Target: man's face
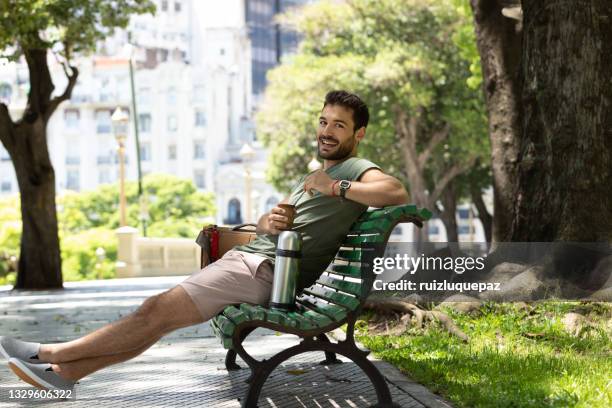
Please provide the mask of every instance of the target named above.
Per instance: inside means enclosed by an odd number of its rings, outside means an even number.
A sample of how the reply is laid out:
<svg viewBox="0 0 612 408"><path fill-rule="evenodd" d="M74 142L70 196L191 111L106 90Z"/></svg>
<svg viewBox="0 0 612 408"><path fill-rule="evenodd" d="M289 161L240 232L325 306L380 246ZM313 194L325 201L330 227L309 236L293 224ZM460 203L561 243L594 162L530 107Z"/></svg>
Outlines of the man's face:
<svg viewBox="0 0 612 408"><path fill-rule="evenodd" d="M354 129L353 114L352 110L338 105L326 105L322 110L317 131L318 155L321 159L332 160L342 160L351 154L355 148L358 141L361 137L356 136L357 131Z"/></svg>

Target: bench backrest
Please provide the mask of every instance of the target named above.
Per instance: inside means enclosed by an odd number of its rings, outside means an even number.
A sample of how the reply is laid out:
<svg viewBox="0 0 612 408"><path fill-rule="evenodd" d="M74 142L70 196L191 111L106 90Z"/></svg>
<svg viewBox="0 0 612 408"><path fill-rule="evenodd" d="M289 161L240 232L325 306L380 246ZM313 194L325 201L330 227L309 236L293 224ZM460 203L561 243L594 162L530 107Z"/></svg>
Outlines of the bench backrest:
<svg viewBox="0 0 612 408"><path fill-rule="evenodd" d="M413 205L401 205L366 211L353 225L349 233L343 243L334 260L313 286L304 289L303 295L298 297L298 303L310 307L314 304L321 304L320 300L325 301L328 309L337 309L338 315L351 311L356 311L365 301L371 290L375 275L370 260L383 255L386 244L393 229L398 223L411 222L422 228L423 222L429 219L433 213L426 209L420 209Z"/></svg>

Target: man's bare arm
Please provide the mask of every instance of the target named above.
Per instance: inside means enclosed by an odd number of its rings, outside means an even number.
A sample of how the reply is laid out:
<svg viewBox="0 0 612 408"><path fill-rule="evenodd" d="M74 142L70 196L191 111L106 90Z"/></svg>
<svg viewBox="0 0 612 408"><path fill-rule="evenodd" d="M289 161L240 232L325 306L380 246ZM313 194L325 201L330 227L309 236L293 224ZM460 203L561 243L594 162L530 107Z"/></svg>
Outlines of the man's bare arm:
<svg viewBox="0 0 612 408"><path fill-rule="evenodd" d="M401 182L396 178L386 174L377 169L370 169L361 176L360 181L352 182L350 188L346 193L346 198L373 207L380 207L405 204L409 203L409 195ZM337 184L335 193L339 193Z"/></svg>
<svg viewBox="0 0 612 408"><path fill-rule="evenodd" d="M405 204L409 202L409 195L400 181L393 177L385 174L378 169L372 168L364 172L359 181L351 182L351 186L346 194L346 198L369 206L376 207ZM339 187L337 180L331 179L327 173L321 169L312 173L305 179L304 186L304 190L310 193L314 190L326 195L334 195L338 196L340 194Z"/></svg>

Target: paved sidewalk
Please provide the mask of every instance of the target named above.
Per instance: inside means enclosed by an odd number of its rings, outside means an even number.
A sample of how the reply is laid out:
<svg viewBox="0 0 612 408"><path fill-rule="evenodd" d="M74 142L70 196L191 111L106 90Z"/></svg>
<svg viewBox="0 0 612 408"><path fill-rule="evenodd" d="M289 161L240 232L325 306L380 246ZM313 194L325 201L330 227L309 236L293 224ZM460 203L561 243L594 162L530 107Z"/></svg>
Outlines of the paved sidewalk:
<svg viewBox="0 0 612 408"><path fill-rule="evenodd" d="M4 361L0 361L0 407L19 407L43 404L44 406L97 407L238 407L246 389L247 369L228 373L223 364L225 353L210 330L208 322L177 331L165 337L144 353L131 361L109 367L84 378L76 388L77 401L43 402L9 400L9 387L26 387L9 369ZM9 292L7 287L0 287L0 335L7 335L26 340L36 340L50 343L74 339L135 310L145 298L165 290L179 283L185 277L161 277L155 278L123 279L67 283L63 291L31 291ZM365 375L354 364L343 358L344 364L329 366L321 366L315 363L323 359L323 353L308 353L296 357L281 365L268 379L259 402L259 407L366 407L376 402L374 391ZM450 407L446 403L423 387L409 380L390 364L376 362L387 379L395 401L402 407ZM259 329L248 338L245 347L256 357L269 356L297 342L296 336L277 334L268 330Z"/></svg>

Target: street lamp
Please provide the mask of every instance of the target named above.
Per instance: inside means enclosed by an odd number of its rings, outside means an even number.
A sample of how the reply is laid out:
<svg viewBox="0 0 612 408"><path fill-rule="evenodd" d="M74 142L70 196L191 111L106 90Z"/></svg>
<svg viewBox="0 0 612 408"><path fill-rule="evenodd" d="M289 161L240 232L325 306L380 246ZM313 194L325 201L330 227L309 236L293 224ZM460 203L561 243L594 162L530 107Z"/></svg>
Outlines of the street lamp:
<svg viewBox="0 0 612 408"><path fill-rule="evenodd" d="M120 226L122 227L127 225L126 218L126 208L125 185L125 141L127 137L127 133L129 117L120 107L117 107L111 117L113 128L113 132L118 144L120 179Z"/></svg>
<svg viewBox="0 0 612 408"><path fill-rule="evenodd" d="M255 157L255 152L249 143L245 143L240 150L239 154L243 160L244 165L245 169L245 189L246 201L245 205L246 209L245 222L247 223L251 222L251 185L252 179L250 165L251 160Z"/></svg>

